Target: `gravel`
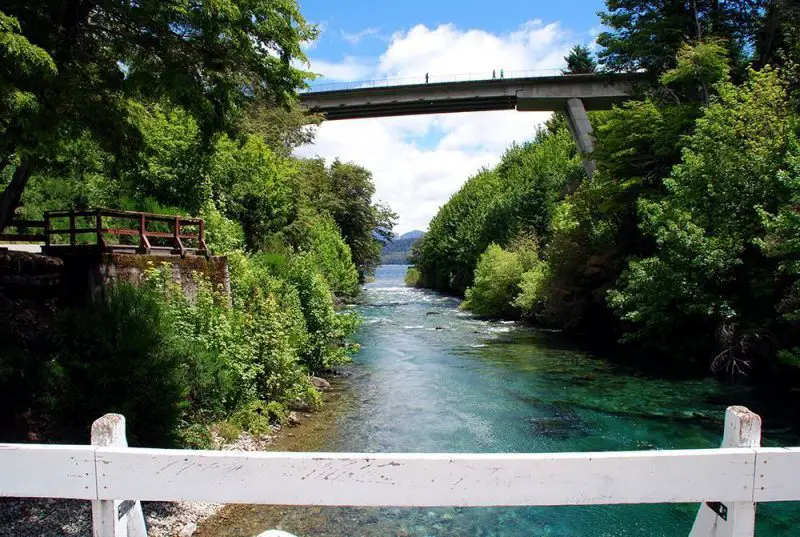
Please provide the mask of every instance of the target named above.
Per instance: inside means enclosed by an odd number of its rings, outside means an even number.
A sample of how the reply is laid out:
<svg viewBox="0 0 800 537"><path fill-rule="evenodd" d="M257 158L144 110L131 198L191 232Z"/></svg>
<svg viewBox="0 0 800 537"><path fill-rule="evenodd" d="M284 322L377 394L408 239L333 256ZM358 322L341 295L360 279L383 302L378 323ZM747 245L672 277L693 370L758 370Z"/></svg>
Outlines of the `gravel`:
<svg viewBox="0 0 800 537"><path fill-rule="evenodd" d="M10 498L0 498L0 537L92 537L91 502L82 500ZM165 503L161 502L142 502L149 537L191 537L200 522L214 515L222 508L223 504L192 502ZM264 450L273 440L272 436L256 437L244 432L238 439L231 443L224 443L222 439L215 436L214 441L216 449L248 451Z"/></svg>

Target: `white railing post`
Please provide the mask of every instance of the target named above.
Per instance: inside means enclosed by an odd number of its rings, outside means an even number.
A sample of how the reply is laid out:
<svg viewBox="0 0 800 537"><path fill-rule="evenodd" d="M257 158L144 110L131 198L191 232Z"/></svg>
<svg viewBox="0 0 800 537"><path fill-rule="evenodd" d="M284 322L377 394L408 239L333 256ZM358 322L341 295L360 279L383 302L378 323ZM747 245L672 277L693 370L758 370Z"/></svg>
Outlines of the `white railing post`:
<svg viewBox="0 0 800 537"><path fill-rule="evenodd" d="M93 537L147 537L146 527L140 501L102 500L92 502ZM106 414L93 423L91 429L91 444L95 446L104 446L127 447L127 441L125 429L125 417L119 414ZM97 468L97 472L102 472L104 468Z"/></svg>
<svg viewBox="0 0 800 537"><path fill-rule="evenodd" d="M755 502L736 502L728 505L718 502L709 501L701 505L689 537L753 537L755 529ZM761 417L742 406L731 406L726 411L724 433L721 448L750 447L759 448L761 440Z"/></svg>

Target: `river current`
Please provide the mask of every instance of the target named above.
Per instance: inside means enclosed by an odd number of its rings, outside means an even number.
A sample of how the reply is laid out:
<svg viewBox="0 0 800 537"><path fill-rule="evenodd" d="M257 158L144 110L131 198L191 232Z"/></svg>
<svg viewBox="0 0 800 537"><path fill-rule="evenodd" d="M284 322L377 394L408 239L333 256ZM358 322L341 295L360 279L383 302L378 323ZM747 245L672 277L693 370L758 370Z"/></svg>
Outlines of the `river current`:
<svg viewBox="0 0 800 537"><path fill-rule="evenodd" d="M352 452L551 452L709 448L720 445L725 407L740 403L765 416L764 445L800 445L800 439L788 420L770 419L770 410L751 389L706 379L666 379L593 355L561 334L533 329L510 322L484 321L458 309L459 300L429 291L404 287L405 266L380 266L374 281L366 286L363 303L355 307L365 319L356 339L363 347L348 370L343 398L330 413L326 435L311 450ZM403 537L485 536L506 537L529 536L688 536L698 504L619 506L443 509L253 508L238 512L235 524L220 534L251 535L275 526L303 537L373 535ZM757 536L800 535L800 508L795 504L763 504L758 507Z"/></svg>

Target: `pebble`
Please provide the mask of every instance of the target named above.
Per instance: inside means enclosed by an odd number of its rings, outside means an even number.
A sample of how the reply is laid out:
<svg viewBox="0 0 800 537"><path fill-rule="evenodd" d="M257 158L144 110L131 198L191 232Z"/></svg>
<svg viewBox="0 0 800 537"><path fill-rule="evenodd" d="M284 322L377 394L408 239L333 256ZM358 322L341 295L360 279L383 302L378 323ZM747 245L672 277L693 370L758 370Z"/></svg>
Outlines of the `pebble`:
<svg viewBox="0 0 800 537"><path fill-rule="evenodd" d="M0 498L0 537L92 537L91 502L77 500ZM166 503L160 502L144 502L143 507L149 537L190 537L196 532L197 523L215 514L221 508L222 504L191 502Z"/></svg>
<svg viewBox="0 0 800 537"><path fill-rule="evenodd" d="M179 533L179 537L192 537L197 529L197 524L190 522L182 528Z"/></svg>

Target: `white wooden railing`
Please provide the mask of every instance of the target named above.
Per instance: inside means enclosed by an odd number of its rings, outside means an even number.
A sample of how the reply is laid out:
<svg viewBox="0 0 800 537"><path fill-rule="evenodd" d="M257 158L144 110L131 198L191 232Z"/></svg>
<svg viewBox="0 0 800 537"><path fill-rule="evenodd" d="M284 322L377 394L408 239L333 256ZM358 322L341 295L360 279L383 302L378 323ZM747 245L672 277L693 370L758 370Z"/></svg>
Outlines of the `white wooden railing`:
<svg viewBox="0 0 800 537"><path fill-rule="evenodd" d="M723 443L720 449L529 454L396 454L237 452L127 448L125 440L123 416L111 414L99 419L92 427L92 446L0 444L0 496L92 499L95 537L146 537L139 501L196 501L283 505L433 507L532 506L701 502L691 537L754 536L755 503L800 500L800 448L760 448L761 418L742 406L727 409Z"/></svg>

